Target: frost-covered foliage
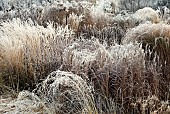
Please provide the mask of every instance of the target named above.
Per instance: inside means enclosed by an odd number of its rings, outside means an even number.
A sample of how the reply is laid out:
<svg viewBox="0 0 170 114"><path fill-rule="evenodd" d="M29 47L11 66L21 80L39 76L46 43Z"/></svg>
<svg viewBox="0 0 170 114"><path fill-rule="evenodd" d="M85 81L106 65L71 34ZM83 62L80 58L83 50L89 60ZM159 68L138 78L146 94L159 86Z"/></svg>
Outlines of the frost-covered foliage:
<svg viewBox="0 0 170 114"><path fill-rule="evenodd" d="M152 96L147 96L149 97L145 100L143 100L140 98L134 103L130 104L132 105L134 109L138 109L138 111L133 112L136 113L142 113L146 114L144 113L149 110L149 112L155 114L153 113L164 114L169 114L170 112L170 107L168 105L168 101L164 102L163 100L162 102L154 95Z"/></svg>
<svg viewBox="0 0 170 114"><path fill-rule="evenodd" d="M128 32L127 33L123 42L127 44L130 42L137 42L141 43L143 48L146 52L145 51L146 57L146 59L150 61L155 62L157 67L161 66L161 74L163 75L161 78L161 82L159 83L163 83L160 85L161 91L166 94L164 95L170 96L168 95L169 91L169 80L170 82L169 76L170 76L168 68L169 70L170 66L170 25L164 24L153 24L150 23L146 24L142 24L137 27L133 29Z"/></svg>
<svg viewBox="0 0 170 114"><path fill-rule="evenodd" d="M110 13L114 14L114 13L118 12L118 10L119 0L98 0L95 6L93 7L92 8L92 13L96 18L98 18L96 17L101 18L103 16L107 15L106 14L106 13ZM100 17L97 16L102 16Z"/></svg>
<svg viewBox="0 0 170 114"><path fill-rule="evenodd" d="M154 23L159 23L160 21L160 20L158 12L149 7L145 7L145 8L137 10L133 15L133 16L139 20L144 21L148 20Z"/></svg>
<svg viewBox="0 0 170 114"><path fill-rule="evenodd" d="M42 17L38 20L39 22L39 24L41 24L45 26L46 26L49 21L50 23L50 21L58 24L64 26L68 25L71 28L75 28L75 25L76 24L76 31L78 28L79 24L82 20L82 15L84 15L84 14L85 9L83 8L87 6L85 5L86 6L81 6L84 5L80 3L80 4L72 2L67 4L55 2L56 3L54 3L50 5L45 7L43 13L42 12ZM77 19L80 18L80 20ZM75 24L74 24L72 23L76 23Z"/></svg>
<svg viewBox="0 0 170 114"><path fill-rule="evenodd" d="M168 109L164 102L156 102L169 100L170 96L169 92L170 50L170 37L169 16L168 1L162 0L0 0L0 91L0 95L6 93L23 90L34 90L34 94L27 91L21 92L18 97L11 105L5 105L10 108L5 108L4 104L2 104L0 99L0 114L2 106L7 112L14 111L11 113L60 113L77 113L100 114L112 114L151 113L155 111L162 113ZM147 100L147 96L155 95L158 100Z"/></svg>
<svg viewBox="0 0 170 114"><path fill-rule="evenodd" d="M39 18L42 12L43 8L43 6L36 0L31 1L25 0L2 0L0 3L1 3L0 7L2 8L0 18L2 20L17 18L19 18L23 20L27 20L28 18L32 18L33 20L37 20L37 18Z"/></svg>
<svg viewBox="0 0 170 114"><path fill-rule="evenodd" d="M123 31L121 33L122 36L121 39L127 31L127 30L132 28L136 26L140 23L140 20L138 19L134 16L133 17L133 13L129 13L128 11L123 11L121 12L117 15L113 17L113 20L112 20L115 25L114 26L120 27L116 30L120 31L119 30Z"/></svg>
<svg viewBox="0 0 170 114"><path fill-rule="evenodd" d="M3 99L0 99L0 113L6 113L10 114L21 113L28 114L32 113L30 114L45 113L50 113L50 111L45 105L39 98L38 96L33 93L32 93L28 91L22 91L22 93L21 91L16 99L11 99L7 101L3 101Z"/></svg>
<svg viewBox="0 0 170 114"><path fill-rule="evenodd" d="M83 43L80 42L72 44L69 48L65 50L64 63L62 67L62 70L71 71L84 77L88 76L92 81L94 85L95 91L94 97L95 97L96 102L97 102L101 101L98 99L104 99L100 102L103 102L103 107L104 105L103 111L106 111L108 114L110 110L105 107L107 107L103 100L106 99L102 97L100 98L96 95L101 94L104 96L111 97L117 102L119 106L123 105L123 107L121 108L131 105L129 104L124 102L125 99L129 98L130 102L131 102L135 101L138 97L136 96L142 96L144 97L150 94L150 92L155 94L159 94L157 90L158 88L159 82L154 82L153 80L155 80L159 78L159 73L156 71L152 71L155 69L154 67L149 65L146 69L145 64L145 55L143 50L137 45L130 44L122 45L116 45L108 48L108 49L97 41L86 41ZM153 91L148 91L147 93L147 88L152 88ZM148 77L152 77L154 79L152 80L148 80ZM121 109L123 110L119 110L121 114L125 110ZM148 81L149 82L145 82L147 79ZM99 107L97 106L97 108L101 108ZM133 84L133 87L129 87L132 86Z"/></svg>
<svg viewBox="0 0 170 114"><path fill-rule="evenodd" d="M156 38L161 37L166 38L170 38L170 25L165 24L161 23L157 24L147 23L143 24L141 24L138 26L128 31L125 37L124 42L125 43L133 42L137 41L141 41L142 39L149 38L153 39Z"/></svg>
<svg viewBox="0 0 170 114"><path fill-rule="evenodd" d="M35 51L40 51L42 37L49 37L53 35L54 35L55 31L52 29L46 29L40 26L36 25L31 21L26 22L22 22L22 21L18 19L14 19L13 21L5 22L1 24L0 31L1 36L0 37L0 54L3 59L4 57L5 64L11 64L12 66L14 65L17 69L19 66L17 65L21 65L20 67L23 67L25 59L27 61L28 61L31 60L27 58L28 56L32 56L32 58L36 58L37 52ZM24 58L25 54L27 54L27 57L25 57ZM45 40L44 38L43 40Z"/></svg>
<svg viewBox="0 0 170 114"><path fill-rule="evenodd" d="M23 83L21 80L21 85L28 82L30 77L36 79L31 81L37 81L39 77L40 78L44 77L47 74L59 67L58 64L62 64L61 63L62 56L61 53L64 48L65 47L74 40L74 36L72 31L68 29L68 27L62 28L64 27L59 27L55 29L50 25L46 28L45 28L34 23L32 21L22 22L18 19L14 19L14 20L7 22L7 21L1 24L0 31L1 36L0 37L0 57L1 67L2 73L7 74L2 78L7 79L11 76L17 74L19 75L16 77L14 76L12 80L8 80L9 82L11 81L11 83L7 83L14 87L18 86L20 85L15 85L14 83L19 79L23 80ZM39 71L44 71L40 73L39 72ZM28 86L31 86L31 82L30 85ZM24 77L26 78L21 78Z"/></svg>
<svg viewBox="0 0 170 114"><path fill-rule="evenodd" d="M149 45L149 46L151 49L151 51L153 51L157 53L159 57L159 62L161 62L163 64L170 64L170 51L169 53L170 47L170 25L164 24L153 24L149 23L147 24L142 24L135 28L134 28L128 32L127 33L123 42L126 43L133 42L137 41L142 43L144 46Z"/></svg>
<svg viewBox="0 0 170 114"><path fill-rule="evenodd" d="M91 111L94 111L93 101L94 99L92 95L92 90L82 78L70 72L59 71L55 71L51 73L50 73L44 81L39 85L37 87L34 91L47 105L52 113L66 114L67 113L73 114L87 113Z"/></svg>
<svg viewBox="0 0 170 114"><path fill-rule="evenodd" d="M94 6L90 7L90 11L88 15L87 16L89 16L90 17L92 21L91 24L92 22L91 26L98 27L96 28L101 29L106 26L110 25L112 20L112 16L117 12L118 12L118 6L119 0L99 0ZM86 14L85 16L86 18ZM87 19L89 19L88 17Z"/></svg>
<svg viewBox="0 0 170 114"><path fill-rule="evenodd" d="M120 1L113 0L109 0L105 1L103 0L94 2L95 1L89 1L91 2L85 1L66 1L68 0L62 1L31 1L33 2L21 1L18 0L13 2L8 2L6 3L6 7L10 7L8 11L5 11L5 7L1 12L0 19L7 20L5 19L19 18L22 20L26 20L30 18L35 21L36 21L41 25L47 26L47 22L51 21L59 24L66 25L70 25L72 29L74 27L70 24L74 22L69 22L68 18L70 17L70 18L74 15L81 16L79 17L85 16L85 19L83 23L85 22L87 24L80 24L80 26L79 23L75 26L79 25L79 28L86 26L99 26L100 24L100 28L102 28L108 24L106 23L111 21L111 15L118 11L118 2ZM92 17L93 22L91 22L87 20L87 19L89 15L91 19ZM76 20L71 20L74 21Z"/></svg>
<svg viewBox="0 0 170 114"><path fill-rule="evenodd" d="M52 111L54 111L53 107L49 107L36 95L35 94L28 91L21 91L16 99L7 98L9 99L0 99L0 112L3 113L10 113L8 114L17 113L24 113L29 114L29 113L33 114L42 113L48 113L46 114L57 113ZM145 100L140 99L142 98L137 99L137 101L132 103L131 105L134 113L139 113L141 112L145 114L145 112L149 110L149 112L153 113L168 114L169 114L170 110L170 108L168 105L168 101L164 102L163 100L162 102L155 96L150 96ZM85 111L82 113L92 113L92 109L91 112L85 112ZM93 113L98 113L96 112L95 112ZM136 110L137 109L139 110Z"/></svg>
<svg viewBox="0 0 170 114"><path fill-rule="evenodd" d="M122 37L124 36L126 29L123 28L118 25L119 26L110 26L104 27L104 28L100 30L96 28L87 28L82 31L83 34L81 34L81 38L82 37L86 39L90 39L95 38L99 39L100 43L105 44L103 45L107 45L109 46L117 44L121 44Z"/></svg>
<svg viewBox="0 0 170 114"><path fill-rule="evenodd" d="M138 57L134 56L139 54L142 58L141 54L142 55L144 55L143 51L137 46L135 46L131 44L121 46L117 45L110 47L107 49L105 48L108 48L101 44L100 44L98 40L93 40L95 41L89 40L85 41L73 43L72 45L65 49L64 54L65 54L64 58L65 64L63 65L68 65L77 68L88 68L89 65L92 65L91 61L92 62L97 63L102 69L106 64L106 66L110 64L110 65L114 63L114 64L118 64L118 63L122 64L124 58L126 58L127 61L126 62L133 60L132 58L134 57L138 58ZM80 71L75 69L74 71ZM140 63L142 64L141 60ZM140 59L143 60L143 58ZM129 61L128 59L129 57ZM136 63L135 61L134 63ZM131 64L130 62L129 64ZM85 69L84 71L86 71ZM133 51L130 51L131 50ZM138 52L139 50L139 53Z"/></svg>

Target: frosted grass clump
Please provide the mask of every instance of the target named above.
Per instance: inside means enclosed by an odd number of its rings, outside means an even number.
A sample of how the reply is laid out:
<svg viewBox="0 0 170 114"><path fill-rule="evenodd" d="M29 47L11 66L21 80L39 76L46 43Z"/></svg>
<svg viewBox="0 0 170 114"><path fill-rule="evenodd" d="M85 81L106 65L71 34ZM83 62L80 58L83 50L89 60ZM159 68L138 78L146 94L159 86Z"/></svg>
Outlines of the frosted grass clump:
<svg viewBox="0 0 170 114"><path fill-rule="evenodd" d="M133 64L139 64L143 66L144 66L144 52L142 48L139 48L139 45L134 45L131 43L123 45L118 45L110 47L109 52L110 55L112 55L113 63L120 64L118 65L124 64L121 62L126 62L128 64L133 66Z"/></svg>
<svg viewBox="0 0 170 114"><path fill-rule="evenodd" d="M63 61L64 61L63 65L65 65L73 70L70 71L81 72L86 72L90 66L91 68L94 63L101 68L103 68L106 66L110 65L110 67L113 67L117 65L121 65L120 66L125 63L130 65L135 64L139 64L143 66L144 66L144 53L143 49L138 46L140 45L133 45L132 43L123 45L117 45L109 47L108 49L96 39L97 40L86 40L81 42L75 43L74 43L64 50L64 56Z"/></svg>
<svg viewBox="0 0 170 114"><path fill-rule="evenodd" d="M150 7L145 7L145 8L137 10L133 15L136 19L143 21L151 21L153 23L159 23L160 21L159 15L157 11L156 11Z"/></svg>
<svg viewBox="0 0 170 114"><path fill-rule="evenodd" d="M108 47L102 44L100 44L98 40L86 40L77 43L73 43L72 45L65 49L64 54L63 65L62 70L71 71L82 76L91 80L94 85L95 91L94 96L95 98L97 109L101 110L101 104L103 107L102 111L109 113L110 113L111 107L107 107L107 103L110 103L107 98L113 98L117 104L123 106L123 108L128 108L125 106L129 105L126 101L128 96L130 102L134 100L140 96L144 97L142 93L149 95L149 91L148 93L147 90L150 86L150 83L143 81L148 80L147 75L148 77L145 65L145 55L144 51L139 45L135 45L131 43L130 44L118 45ZM151 77L157 74L154 72L155 74L149 76Z"/></svg>
<svg viewBox="0 0 170 114"><path fill-rule="evenodd" d="M109 88L110 94L115 100L120 107L119 110L121 114L123 110L120 108L124 108L126 113L128 113L135 110L132 109L130 104L140 97L143 98L151 94L155 94L156 95L161 94L156 90L160 90L159 85L160 87L159 82L160 76L159 72L154 65L156 63L150 64L147 63L145 53L141 46L137 44L130 43L122 45L117 45L110 47L109 52L109 53L112 57L111 61L112 65L109 65L107 69L110 69L109 74L109 80L110 78L109 84ZM131 110L126 110L127 108ZM107 74L108 70L106 73Z"/></svg>
<svg viewBox="0 0 170 114"><path fill-rule="evenodd" d="M24 91L20 92L17 98L13 100L5 102L0 104L0 112L3 113L11 113L9 114L18 113L30 114L45 113L50 113L50 111L40 99L35 94L28 91Z"/></svg>
<svg viewBox="0 0 170 114"><path fill-rule="evenodd" d="M133 28L139 24L139 20L135 17L134 17L132 13L130 13L127 11L123 11L117 15L113 17L113 23L118 24L116 25L120 27L119 28L120 28L125 32L121 33L123 37L128 30L129 29ZM121 29L119 29L117 29L119 30Z"/></svg>
<svg viewBox="0 0 170 114"><path fill-rule="evenodd" d="M131 42L140 41L148 39L152 39L152 41L159 37L166 38L170 38L170 25L165 24L161 23L160 24L144 23L146 24L141 24L138 26L132 29L127 32L123 41L123 43L127 43Z"/></svg>
<svg viewBox="0 0 170 114"><path fill-rule="evenodd" d="M69 113L73 113L78 114L83 112L83 111L87 113L88 111L92 111L94 107L93 106L93 97L91 93L91 88L87 85L86 81L77 75L73 74L74 73L61 71L57 70L59 71L55 71L49 74L45 80L39 85L37 87L34 91L48 106L53 113L58 113L62 114Z"/></svg>
<svg viewBox="0 0 170 114"><path fill-rule="evenodd" d="M110 25L112 20L112 16L117 12L118 6L118 1L112 0L103 1L105 0L98 0L100 1L96 1L96 4L91 6L89 9L89 16L93 22L91 23L94 23L90 25L93 26L94 26L100 29L104 28L105 26ZM89 22L89 20L86 21Z"/></svg>
<svg viewBox="0 0 170 114"><path fill-rule="evenodd" d="M2 23L0 29L1 30L0 33L1 34L0 39L1 39L0 44L1 44L0 49L2 53L1 52L1 56L4 56L8 61L12 61L13 60L8 60L7 58L15 54L19 56L19 59L23 59L20 55L19 53L24 54L28 57L31 56L31 58L34 58L34 60L38 57L37 59L41 59L41 56L49 56L60 51L60 48L63 48L62 49L74 39L73 35L74 33L70 30L69 30L67 26L65 28L61 27L56 28L56 30L54 29L52 25L48 25L47 28L45 28L36 24L31 21L23 22L19 19L14 19L11 21L7 22L7 21ZM13 51L20 51L17 53L13 53ZM14 60L14 61L19 62L19 60L16 60L12 57ZM50 52L55 50L55 52L51 53ZM49 59L51 58L47 58L45 59Z"/></svg>
<svg viewBox="0 0 170 114"><path fill-rule="evenodd" d="M80 68L84 68L85 69L90 63L90 62L95 60L95 55L96 57L95 53L93 53L87 49L83 49L81 50L72 48L72 46L76 45L74 43L71 47L70 45L68 49L66 48L64 52L64 56L63 61L64 59L64 65L69 66L70 66L77 71L81 70L80 69Z"/></svg>
<svg viewBox="0 0 170 114"><path fill-rule="evenodd" d="M137 27L133 28L133 29L128 31L123 41L124 44L127 44L131 42L135 43L137 42L142 44L142 48L145 50L145 54L147 63L148 65L151 61L157 69L161 69L156 71L161 73L163 76L159 76L157 80L160 78L161 78L159 86L159 90L161 90L161 91L159 95L162 98L166 98L163 96L169 96L169 78L168 78L170 74L169 75L170 61L170 25L165 24L161 23L157 24L148 23L146 24L142 24Z"/></svg>
<svg viewBox="0 0 170 114"><path fill-rule="evenodd" d="M7 21L2 23L0 29L1 30L0 33L1 34L0 39L0 48L1 56L3 56L3 58L12 63L12 62L16 62L19 63L23 60L23 56L25 49L25 46L27 46L26 48L32 50L31 54L32 53L37 53L34 51L39 50L40 47L41 37L49 37L53 35L54 35L55 31L54 29L47 29L41 26L37 25L35 25L32 21L24 22L23 22L19 19L14 19L11 21L7 22Z"/></svg>
<svg viewBox="0 0 170 114"><path fill-rule="evenodd" d="M96 22L100 20L100 21L104 21L104 20L108 22L112 21L111 20L111 19L110 15L107 14L114 14L117 6L115 5L117 5L116 2L112 1L114 2L107 0L109 1L107 1L102 0L97 2L95 6L92 6L90 10L91 10L90 14L94 21Z"/></svg>
<svg viewBox="0 0 170 114"><path fill-rule="evenodd" d="M137 27L134 28L128 32L127 32L123 41L123 43L127 44L127 43L131 42L135 42L142 43L142 46L151 57L149 57L149 59L153 59L153 54L155 54L159 56L158 60L160 60L156 62L163 64L167 64L167 66L170 62L170 52L169 54L170 46L170 25L164 24L163 23L155 24L148 23L146 24L142 24Z"/></svg>
<svg viewBox="0 0 170 114"><path fill-rule="evenodd" d="M84 72L86 74L89 68L94 63L92 62L97 62L97 64L101 65L102 68L105 64L109 63L110 58L111 58L108 53L108 52L102 44L101 45L97 39L94 40L86 40L78 42L76 42L72 44L67 48L64 51L63 65L63 69L67 70L70 69L72 70L70 71L75 71L77 75L78 74Z"/></svg>
<svg viewBox="0 0 170 114"><path fill-rule="evenodd" d="M125 64L129 66L132 65L132 66L136 66L139 64L143 69L144 65L144 53L143 49L138 46L140 45L135 45L131 43L129 44L122 45L118 45L112 46L108 48L102 44L100 44L98 40L87 40L85 41L80 42L76 43L73 43L72 45L65 49L64 54L64 65L70 66L69 67L69 69L72 68L71 71L79 72L77 71L85 72L89 70L89 68L94 67L96 68L95 71L102 71L104 68L109 66L111 68L120 67L121 70L123 64Z"/></svg>
<svg viewBox="0 0 170 114"><path fill-rule="evenodd" d="M18 79L24 80L20 82L25 86L26 82L30 83L29 86L39 79L44 77L50 72L54 70L59 67L62 62L62 50L74 40L74 34L72 30L68 29L68 26L64 27L57 27L55 30L51 23L45 28L31 21L24 22L19 19L15 19L11 21L6 21L1 24L0 31L1 36L0 37L0 60L1 70L4 71L3 78L4 79L12 75L12 79L12 80L7 79L6 81L12 81L11 83L7 83L5 84L10 84L15 88L20 85L14 85L18 83L17 82ZM34 78L34 80L26 80L30 78ZM17 74L18 78L17 78L16 79L15 74ZM6 75L10 73L11 75ZM8 69L8 71L5 70Z"/></svg>
<svg viewBox="0 0 170 114"><path fill-rule="evenodd" d="M105 11L103 12L110 13L114 13L118 12L119 0L97 0L96 6L99 12L103 11L102 12Z"/></svg>
<svg viewBox="0 0 170 114"><path fill-rule="evenodd" d="M74 32L78 32L79 26L80 24L83 20L83 15L78 16L77 14L72 13L71 15L70 13L67 21L68 25Z"/></svg>
<svg viewBox="0 0 170 114"><path fill-rule="evenodd" d="M0 27L2 32L5 34L6 34L10 37L11 36L16 37L20 37L16 39L21 39L23 36L23 39L26 39L26 37L34 39L40 37L39 35L43 34L42 33L46 36L49 36L47 35L52 36L50 35L54 34L55 30L49 30L41 26L40 26L32 21L31 20L25 21L26 22L19 20L21 19L14 19L11 21L6 21L0 24L3 26ZM51 26L50 24L49 26Z"/></svg>

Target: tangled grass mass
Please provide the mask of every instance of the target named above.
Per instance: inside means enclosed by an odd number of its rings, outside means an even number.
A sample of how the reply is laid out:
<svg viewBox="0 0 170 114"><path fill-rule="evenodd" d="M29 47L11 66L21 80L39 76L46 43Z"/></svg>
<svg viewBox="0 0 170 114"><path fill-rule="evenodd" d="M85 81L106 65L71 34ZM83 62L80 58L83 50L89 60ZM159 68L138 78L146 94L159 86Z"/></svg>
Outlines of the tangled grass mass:
<svg viewBox="0 0 170 114"><path fill-rule="evenodd" d="M167 0L1 0L0 3L0 114L92 114L170 114L170 8L170 2Z"/></svg>

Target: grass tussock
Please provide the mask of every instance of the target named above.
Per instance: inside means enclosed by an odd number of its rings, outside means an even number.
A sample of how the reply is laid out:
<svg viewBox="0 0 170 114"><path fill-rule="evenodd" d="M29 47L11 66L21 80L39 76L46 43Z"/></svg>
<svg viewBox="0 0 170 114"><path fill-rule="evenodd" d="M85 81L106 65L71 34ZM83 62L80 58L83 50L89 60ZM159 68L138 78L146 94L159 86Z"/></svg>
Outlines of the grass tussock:
<svg viewBox="0 0 170 114"><path fill-rule="evenodd" d="M53 26L48 26L47 28L37 25L31 21L27 22L22 22L18 19L19 20L15 20L7 22L2 23L1 31L0 52L1 62L0 66L1 65L0 69L4 80L6 84L11 86L15 88L20 87L24 84L26 86L27 84L31 87L33 83L37 81L37 79L43 78L45 75L52 71L52 66L54 71L58 66L58 64L61 64L62 54L61 56L62 49L74 39L72 36L73 35L72 31L67 28L67 27L64 28L60 27L55 30L51 27ZM30 79L33 79L31 83L30 84ZM43 71L40 74L39 71Z"/></svg>
<svg viewBox="0 0 170 114"><path fill-rule="evenodd" d="M163 64L170 64L170 52L169 54L170 46L170 26L166 24L153 24L147 23L149 24L142 24L139 26L131 30L127 33L123 42L125 43L132 42L136 42L134 41L140 42L144 45L142 46L149 46L151 51L157 52L156 53L159 57L159 61ZM165 62L167 63L164 63Z"/></svg>
<svg viewBox="0 0 170 114"><path fill-rule="evenodd" d="M160 21L161 20L159 15L157 11L156 11L150 7L145 7L145 8L137 10L134 14L133 16L137 18L138 20L143 21L149 20L150 21L153 23L159 23Z"/></svg>
<svg viewBox="0 0 170 114"><path fill-rule="evenodd" d="M51 73L50 73L46 79L39 85L37 87L34 91L37 95L47 103L49 108L51 109L51 113L57 113L61 114L72 113L78 114L83 113L91 113L89 112L95 113L97 114L94 103L94 99L92 95L92 89L87 84L81 77L76 75L69 72L59 71L55 71Z"/></svg>

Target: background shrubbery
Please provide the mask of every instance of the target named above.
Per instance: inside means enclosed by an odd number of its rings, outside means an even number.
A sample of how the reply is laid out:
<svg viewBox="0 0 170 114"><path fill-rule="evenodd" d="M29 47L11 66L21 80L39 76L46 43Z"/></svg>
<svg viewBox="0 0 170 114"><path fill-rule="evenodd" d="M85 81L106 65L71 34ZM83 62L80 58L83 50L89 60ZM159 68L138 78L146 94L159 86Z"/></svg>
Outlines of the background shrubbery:
<svg viewBox="0 0 170 114"><path fill-rule="evenodd" d="M20 108L21 112L36 113L34 112L47 113L53 113L66 114L66 113L109 114L115 113L122 114L128 114L169 113L170 89L170 28L168 16L170 12L168 8L168 1L158 0L130 0L85 0L81 1L75 0L61 0L63 1L48 0L30 1L12 0L0 1L0 91L0 95L15 93L14 96L19 92L18 98L13 101L14 110L5 109L1 110L2 105L0 105L0 112L6 111L12 113L18 110L20 101L25 104ZM8 103L9 108L12 104Z"/></svg>

